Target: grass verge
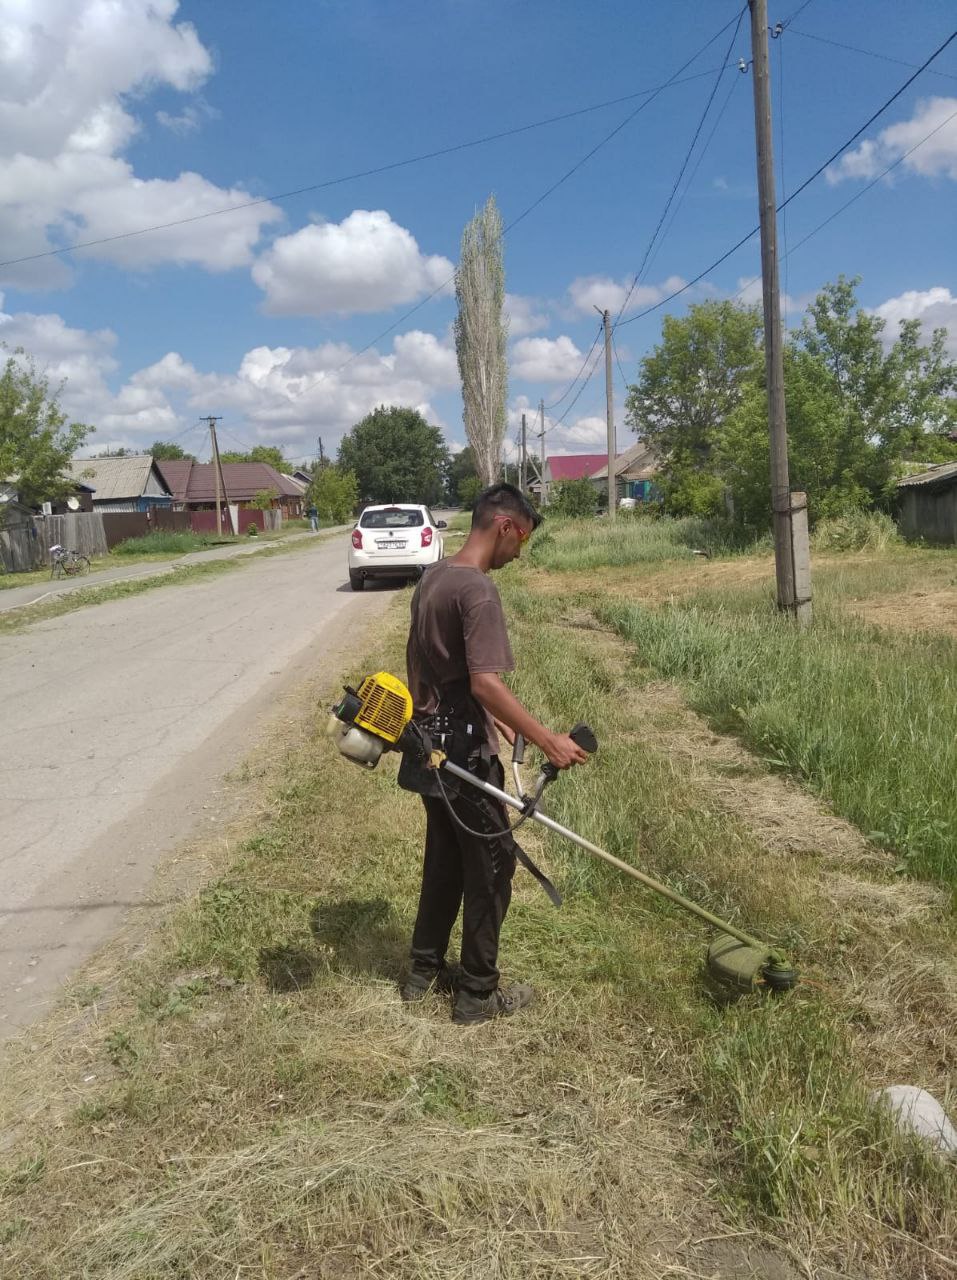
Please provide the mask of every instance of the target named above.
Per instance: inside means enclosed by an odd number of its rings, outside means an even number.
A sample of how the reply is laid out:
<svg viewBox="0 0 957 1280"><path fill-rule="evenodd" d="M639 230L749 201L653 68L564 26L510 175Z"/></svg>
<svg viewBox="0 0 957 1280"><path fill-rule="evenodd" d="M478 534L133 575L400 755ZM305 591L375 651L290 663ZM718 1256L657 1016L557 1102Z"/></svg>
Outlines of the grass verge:
<svg viewBox="0 0 957 1280"><path fill-rule="evenodd" d="M613 520L573 520L551 519L535 536L530 549L530 563L554 571L590 570L607 566L624 566L693 558L696 552L705 552L709 556L729 553L753 546L753 538L744 538L728 523L692 518L652 517L622 513Z"/></svg>
<svg viewBox="0 0 957 1280"><path fill-rule="evenodd" d="M594 762L554 787L549 807L567 822L718 911L730 913L790 949L809 978L788 1000L717 1009L704 998L696 974L706 935L697 923L554 839L526 841L553 868L568 898L558 913L526 876L518 878L503 949L508 969L538 984L542 1000L525 1017L464 1031L451 1025L444 1001L404 1007L395 994L415 907L422 822L418 801L394 788L394 760L369 774L342 762L316 726L276 767L257 823L238 856L122 975L112 1007L102 1012L78 991L70 1036L13 1064L0 1088L8 1115L34 1111L0 1172L0 1257L9 1275L156 1280L244 1275L273 1279L388 1275L395 1280L664 1277L691 1274L941 1279L948 1274L957 1219L953 1177L938 1161L896 1135L867 1101L867 1088L902 1077L944 1091L947 1019L954 1006L951 927L937 898L913 896L911 913L875 907L885 874L841 866L845 909L834 911L835 869L815 855L769 857L748 826L720 809L679 756L659 749L627 646L534 596L515 573L507 589L522 695L552 723L591 720L603 745ZM401 670L404 619L400 611L347 678L381 667Z"/></svg>

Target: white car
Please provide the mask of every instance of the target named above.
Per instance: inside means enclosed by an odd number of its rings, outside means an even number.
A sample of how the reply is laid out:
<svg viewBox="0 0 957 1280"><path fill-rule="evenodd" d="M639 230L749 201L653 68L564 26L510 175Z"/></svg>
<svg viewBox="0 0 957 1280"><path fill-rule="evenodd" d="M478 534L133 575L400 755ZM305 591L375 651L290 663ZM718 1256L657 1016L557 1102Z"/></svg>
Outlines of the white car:
<svg viewBox="0 0 957 1280"><path fill-rule="evenodd" d="M366 579L374 577L412 578L420 576L428 566L440 560L443 554L443 540L438 531L447 527L445 521L436 521L427 505L391 504L366 507L351 534L348 562L350 585L354 591L362 591Z"/></svg>

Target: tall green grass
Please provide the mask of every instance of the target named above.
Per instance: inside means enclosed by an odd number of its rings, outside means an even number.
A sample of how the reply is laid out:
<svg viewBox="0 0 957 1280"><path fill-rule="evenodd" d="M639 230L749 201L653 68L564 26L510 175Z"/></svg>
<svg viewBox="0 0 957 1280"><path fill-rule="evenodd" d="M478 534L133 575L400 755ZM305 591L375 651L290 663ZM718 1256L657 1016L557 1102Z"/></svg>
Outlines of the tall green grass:
<svg viewBox="0 0 957 1280"><path fill-rule="evenodd" d="M913 636L880 630L819 607L812 630L802 633L767 609L744 611L730 596L652 611L617 602L599 606L599 615L633 643L642 659L662 673L687 681L694 707L741 734L771 766L793 771L876 841L899 852L901 870L957 885L957 643L942 634Z"/></svg>
<svg viewBox="0 0 957 1280"><path fill-rule="evenodd" d="M237 540L230 536L216 536L183 531L155 531L141 537L126 539L113 548L113 554L121 555L135 555L161 553L181 554L201 550L211 546Z"/></svg>
<svg viewBox="0 0 957 1280"><path fill-rule="evenodd" d="M725 522L692 518L633 516L623 514L614 520L574 520L548 519L531 544L530 559L537 566L555 571L592 569L607 566L622 566L692 558L696 549L714 557L741 550L752 541Z"/></svg>

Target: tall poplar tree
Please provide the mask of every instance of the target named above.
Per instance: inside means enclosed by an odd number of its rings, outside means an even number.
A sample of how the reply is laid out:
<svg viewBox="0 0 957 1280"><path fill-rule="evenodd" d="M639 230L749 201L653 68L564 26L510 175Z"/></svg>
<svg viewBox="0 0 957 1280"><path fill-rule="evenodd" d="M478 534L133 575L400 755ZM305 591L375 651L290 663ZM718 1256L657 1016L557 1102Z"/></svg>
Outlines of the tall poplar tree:
<svg viewBox="0 0 957 1280"><path fill-rule="evenodd" d="M467 224L463 233L460 259L455 278L458 312L455 324L455 341L462 386L465 430L479 478L483 485L494 484L500 476L502 443L506 424L507 370L506 350L507 322L503 312L505 285L502 239L502 221L494 196L490 196L483 209Z"/></svg>

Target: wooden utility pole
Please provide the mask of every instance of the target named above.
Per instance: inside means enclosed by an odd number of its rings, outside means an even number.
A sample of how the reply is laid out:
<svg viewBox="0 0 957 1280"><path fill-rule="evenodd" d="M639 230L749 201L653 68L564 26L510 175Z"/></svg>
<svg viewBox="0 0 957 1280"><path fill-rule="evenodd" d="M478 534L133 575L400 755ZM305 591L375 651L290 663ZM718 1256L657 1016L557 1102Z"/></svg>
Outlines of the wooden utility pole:
<svg viewBox="0 0 957 1280"><path fill-rule="evenodd" d="M616 435L613 408L612 347L609 311L594 307L602 317L604 334L605 358L607 451L608 459L607 470L608 516L614 518L616 514L617 504L617 478L615 472L615 461L617 456Z"/></svg>
<svg viewBox="0 0 957 1280"><path fill-rule="evenodd" d="M776 218L776 201L772 146L772 126L769 73L767 0L749 0L751 29L753 86L759 198L764 327L770 439L771 492L774 532L778 607L806 625L810 620L810 568L806 532L795 541L789 477L783 362L783 337L781 319ZM799 531L806 531L806 517L796 523ZM796 578L803 582L801 599L796 590Z"/></svg>
<svg viewBox="0 0 957 1280"><path fill-rule="evenodd" d="M520 465L520 489L524 494L527 489L527 446L526 415L523 411L521 418L521 442Z"/></svg>
<svg viewBox="0 0 957 1280"><path fill-rule="evenodd" d="M215 424L223 418L210 416L200 419L208 424L211 444L211 459L214 469L216 496L216 523L217 537L222 535L222 504L224 497L226 502L230 534L234 534L231 511L229 507L226 489L218 447Z"/></svg>
<svg viewBox="0 0 957 1280"><path fill-rule="evenodd" d="M324 451L322 438L321 435L318 439L318 464L320 470L324 468L325 464Z"/></svg>
<svg viewBox="0 0 957 1280"><path fill-rule="evenodd" d="M540 472L541 506L548 506L548 496L545 475L546 458L545 435L545 416L544 401L543 398L540 402L540 429L539 433L540 447Z"/></svg>

